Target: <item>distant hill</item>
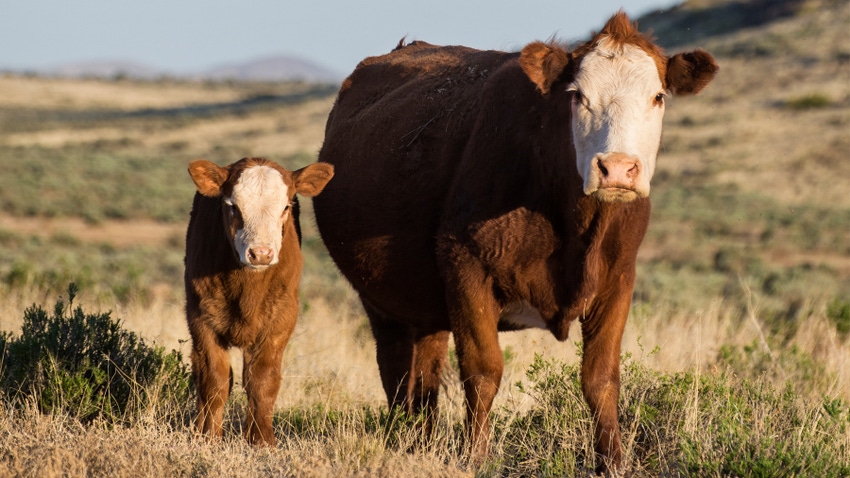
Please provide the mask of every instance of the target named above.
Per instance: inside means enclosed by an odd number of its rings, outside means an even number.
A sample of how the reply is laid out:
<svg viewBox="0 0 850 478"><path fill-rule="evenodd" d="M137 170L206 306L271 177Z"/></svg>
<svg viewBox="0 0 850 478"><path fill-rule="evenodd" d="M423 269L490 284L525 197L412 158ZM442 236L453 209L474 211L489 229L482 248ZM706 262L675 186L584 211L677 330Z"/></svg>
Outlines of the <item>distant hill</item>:
<svg viewBox="0 0 850 478"><path fill-rule="evenodd" d="M694 43L706 38L732 33L743 29L761 26L777 20L795 16L806 6L808 0L688 0L668 9L648 13L637 20L642 31L651 31L662 46L669 47ZM844 0L834 0L825 3L838 3Z"/></svg>
<svg viewBox="0 0 850 478"><path fill-rule="evenodd" d="M308 60L291 56L280 55L252 60L219 65L212 68L195 72L175 73L142 64L124 60L100 60L70 63L51 68L40 69L31 72L42 75L64 78L115 78L124 77L132 79L151 80L164 77L221 80L258 81L301 81L319 83L337 83L344 76Z"/></svg>
<svg viewBox="0 0 850 478"><path fill-rule="evenodd" d="M261 81L299 80L309 82L337 82L343 77L337 73L309 61L300 58L288 56L273 56L240 63L225 64L208 70L199 75L205 78L219 80L229 79L236 80Z"/></svg>

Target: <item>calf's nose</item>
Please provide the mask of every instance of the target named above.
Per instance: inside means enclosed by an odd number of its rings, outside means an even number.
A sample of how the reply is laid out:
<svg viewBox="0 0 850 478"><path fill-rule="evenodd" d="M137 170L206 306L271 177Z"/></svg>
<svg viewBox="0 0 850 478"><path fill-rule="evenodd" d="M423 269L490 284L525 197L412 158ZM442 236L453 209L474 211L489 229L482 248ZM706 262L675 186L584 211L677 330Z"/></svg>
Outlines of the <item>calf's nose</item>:
<svg viewBox="0 0 850 478"><path fill-rule="evenodd" d="M274 255L273 251L270 247L260 246L257 246L249 248L247 256L250 264L256 266L267 266L271 264Z"/></svg>
<svg viewBox="0 0 850 478"><path fill-rule="evenodd" d="M634 189L636 180L640 173L640 163L638 158L622 153L613 153L603 157L598 160L596 165L600 174L600 188L617 188Z"/></svg>

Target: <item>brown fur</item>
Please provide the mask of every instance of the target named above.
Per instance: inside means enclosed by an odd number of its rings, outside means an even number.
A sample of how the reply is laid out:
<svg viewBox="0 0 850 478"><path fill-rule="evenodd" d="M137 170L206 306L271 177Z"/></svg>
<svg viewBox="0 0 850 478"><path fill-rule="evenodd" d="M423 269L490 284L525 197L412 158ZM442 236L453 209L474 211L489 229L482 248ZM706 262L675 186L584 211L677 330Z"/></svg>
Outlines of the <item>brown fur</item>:
<svg viewBox="0 0 850 478"><path fill-rule="evenodd" d="M298 288L302 266L296 193L309 196L317 195L334 173L331 166L319 163L293 173L268 160L246 158L225 168L221 168L207 161L193 161L188 169L198 188L194 201L188 228L185 264L186 312L192 343L191 357L198 412L196 424L199 432L221 437L223 410L233 381L227 349L233 346L240 348L244 355L243 381L248 397L245 437L253 443L273 445L272 414L281 379L280 371L283 352L295 325L298 312ZM258 165L270 166L280 172L289 188L289 199L294 207L282 230L283 242L278 263L261 271L248 270L235 256L232 240L234 232L239 227L223 209L223 197L228 197L243 170Z"/></svg>
<svg viewBox="0 0 850 478"><path fill-rule="evenodd" d="M567 91L587 46L569 54L554 43L532 43L520 54L413 43L383 56L365 59L344 83L329 118L320 159L336 165L338 177L314 203L318 227L334 261L360 294L375 336L381 378L390 406L434 416L450 330L454 337L468 407L467 426L471 454L480 458L488 450L490 409L504 370L497 332L522 328L499 317L507 305L524 301L534 306L557 339L566 340L571 321L580 320L583 340L582 389L596 420L596 450L609 462L620 463L621 453L617 413L620 345L634 284L636 255L650 218L650 200L640 199L630 203L604 203L583 194L569 132L571 94ZM661 51L636 32L624 14L619 14L601 31L648 49L652 56ZM695 83L693 77L711 77L715 71L701 64L675 83ZM665 57L659 64L659 75L666 75Z"/></svg>

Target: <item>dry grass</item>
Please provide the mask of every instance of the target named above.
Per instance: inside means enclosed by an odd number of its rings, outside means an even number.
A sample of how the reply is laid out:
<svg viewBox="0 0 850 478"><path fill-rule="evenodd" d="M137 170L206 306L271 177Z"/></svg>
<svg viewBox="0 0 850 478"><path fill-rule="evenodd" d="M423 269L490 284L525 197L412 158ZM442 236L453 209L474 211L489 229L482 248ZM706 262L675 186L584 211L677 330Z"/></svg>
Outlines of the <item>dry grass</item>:
<svg viewBox="0 0 850 478"><path fill-rule="evenodd" d="M0 419L0 434L6 453L0 456L0 476L267 476L480 476L484 475L521 476L568 450L570 455L592 456L589 418L565 419L570 425L550 424L542 449L540 432L523 424L531 413L557 419L564 413L548 404L546 396L527 392L536 385L526 374L538 353L553 363L578 364L577 344L556 342L545 330L504 334L500 337L508 359L501 389L495 400L494 461L477 471L464 464L459 430L464 416L463 396L456 369L446 371L436 436L432 445L412 453L405 450L418 439L410 427L388 436L375 421L386 409L374 357L374 346L362 311L352 295L332 303L320 298L311 300L298 325L283 360L283 382L277 403L276 428L280 443L273 449L254 449L239 437L246 399L239 385L239 356L233 355L236 385L227 416L223 442L209 441L192 433L193 404L162 404L176 410L152 410L135 423L117 427L99 422L86 426L66 417L5 408ZM682 472L674 459L681 454L679 432L695 440L706 461L717 460L714 443L721 438L709 429L713 420L731 412L722 394L733 390L696 387L700 376L722 377L730 370L718 358L721 347L761 345L765 327L756 310L742 323L738 314L718 303L705 310L634 309L623 344L626 355L621 421L626 458L635 476L655 476L660 470L677 475ZM798 389L805 422L776 425L777 416L770 417L771 426L799 430L818 427L819 405L824 396L850 398L848 364L850 340L838 338L817 307L804 320L791 341L825 369L818 384L806 386L813 378L800 376L798 364L782 362L783 351L768 351L769 360L756 363L765 371L750 378L782 390L787 380ZM143 305L132 303L114 310L113 316L151 341L189 353L181 303L168 299ZM657 391L667 380L643 376L649 369L661 371L669 377L696 373L697 381L688 401L651 418L658 426L647 429L641 410L657 410L671 398ZM37 301L44 293L31 292L26 299L6 293L0 317L7 318L30 300ZM587 414L579 390L564 399L572 413ZM775 404L748 403L758 413L776 413ZM88 311L99 309L85 293L75 301ZM593 464L564 465L579 477ZM741 418L759 428L765 419L744 414ZM845 428L844 441L850 444L850 429ZM169 421L151 417L176 416ZM640 363L636 376L632 363ZM517 463L518 452L527 456Z"/></svg>
<svg viewBox="0 0 850 478"><path fill-rule="evenodd" d="M0 458L0 477L27 476L44 478L86 476L132 477L137 476L219 476L240 477L283 476L315 477L342 476L356 477L399 476L424 477L460 477L473 475L451 462L445 463L443 453L427 452L413 454L389 450L378 437L368 437L341 424L329 440L303 439L284 441L274 449L252 447L238 437L231 437L221 442L211 441L183 429L177 431L163 424L147 423L114 429L100 422L84 427L71 419L28 412L8 412L11 416L0 417L0 437L4 450Z"/></svg>
<svg viewBox="0 0 850 478"><path fill-rule="evenodd" d="M144 126L131 130L124 126L107 126L88 128L84 130L52 129L42 131L14 133L3 135L2 143L12 147L38 146L48 148L62 148L77 145L87 145L99 142L122 142L141 149L167 149L179 144L179 151L173 155L183 155L185 151L207 152L213 150L217 143L227 141L230 148L241 152L245 156L267 156L284 157L305 151L316 153L323 137L323 130L316 127L318 118L325 118L332 107L332 98L320 99L290 110L288 115L281 117L278 111L256 114L248 118L232 117L214 118L201 123L194 123L164 130L153 134ZM47 80L31 80L35 83Z"/></svg>
<svg viewBox="0 0 850 478"><path fill-rule="evenodd" d="M171 108L194 105L235 102L257 93L273 91L279 94L301 90L304 85L293 84L281 85L238 85L210 82L128 82L93 79L61 79L7 75L0 77L0 88L5 92L0 99L0 108L23 108L39 110L71 110L102 109L126 111L149 109Z"/></svg>

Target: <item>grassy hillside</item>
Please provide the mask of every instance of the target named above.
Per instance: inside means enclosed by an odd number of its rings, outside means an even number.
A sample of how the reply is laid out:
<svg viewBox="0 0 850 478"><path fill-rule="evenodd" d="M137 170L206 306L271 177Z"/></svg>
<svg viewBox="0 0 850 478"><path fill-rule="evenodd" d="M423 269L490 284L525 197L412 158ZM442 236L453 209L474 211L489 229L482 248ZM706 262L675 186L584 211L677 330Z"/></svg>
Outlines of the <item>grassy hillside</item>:
<svg viewBox="0 0 850 478"><path fill-rule="evenodd" d="M634 305L625 338L623 432L637 474L746 475L745 471L713 464L748 460L734 450L789 460L818 455L803 444L769 440L813 430L835 438L834 450L850 450L850 428L846 424L850 394L850 199L845 178L850 177L850 3L830 1L744 2L693 0L669 12L644 17L640 27L654 29L669 53L699 45L716 55L722 70L699 97L671 99L653 189L653 219L641 252ZM336 88L319 85L62 80L12 76L0 76L0 330L18 333L26 306L53 303L72 281L82 286L77 302L90 309L108 311L144 338L188 354L182 287L184 234L194 188L185 170L189 161L200 156L224 165L245 156L266 156L295 169L315 160ZM303 313L284 360L284 379L276 428L288 443L273 451L247 450L237 438L242 396L233 401L230 438L219 445L196 440L181 419L169 424L143 422L114 431L109 425L84 427L68 417L8 411L0 421L0 436L12 452L0 460L0 477L30 468L78 475L87 469L128 477L137 468L169 474L239 474L236 467L274 474L394 476L417 468L423 475L468 476L455 449L463 408L456 370L447 372L439 449L408 455L400 444L411 437L388 439L377 433L383 402L368 324L354 294L332 265L315 230L309 201L303 201L305 271L302 286ZM551 422L563 409L547 415L547 404L583 406L580 400L535 387L572 381L577 347L559 342L540 330L502 336L507 366L496 409L498 451L519 461L494 461L491 472L510 476L576 474L588 468L589 430L579 408L569 421ZM143 449L138 462L119 457L122 449ZM721 416L737 396L742 415ZM569 457L550 449L560 443L579 452ZM557 443L542 441L535 431L558 437ZM537 353L554 363L540 364ZM233 357L238 382L239 357Z"/></svg>

